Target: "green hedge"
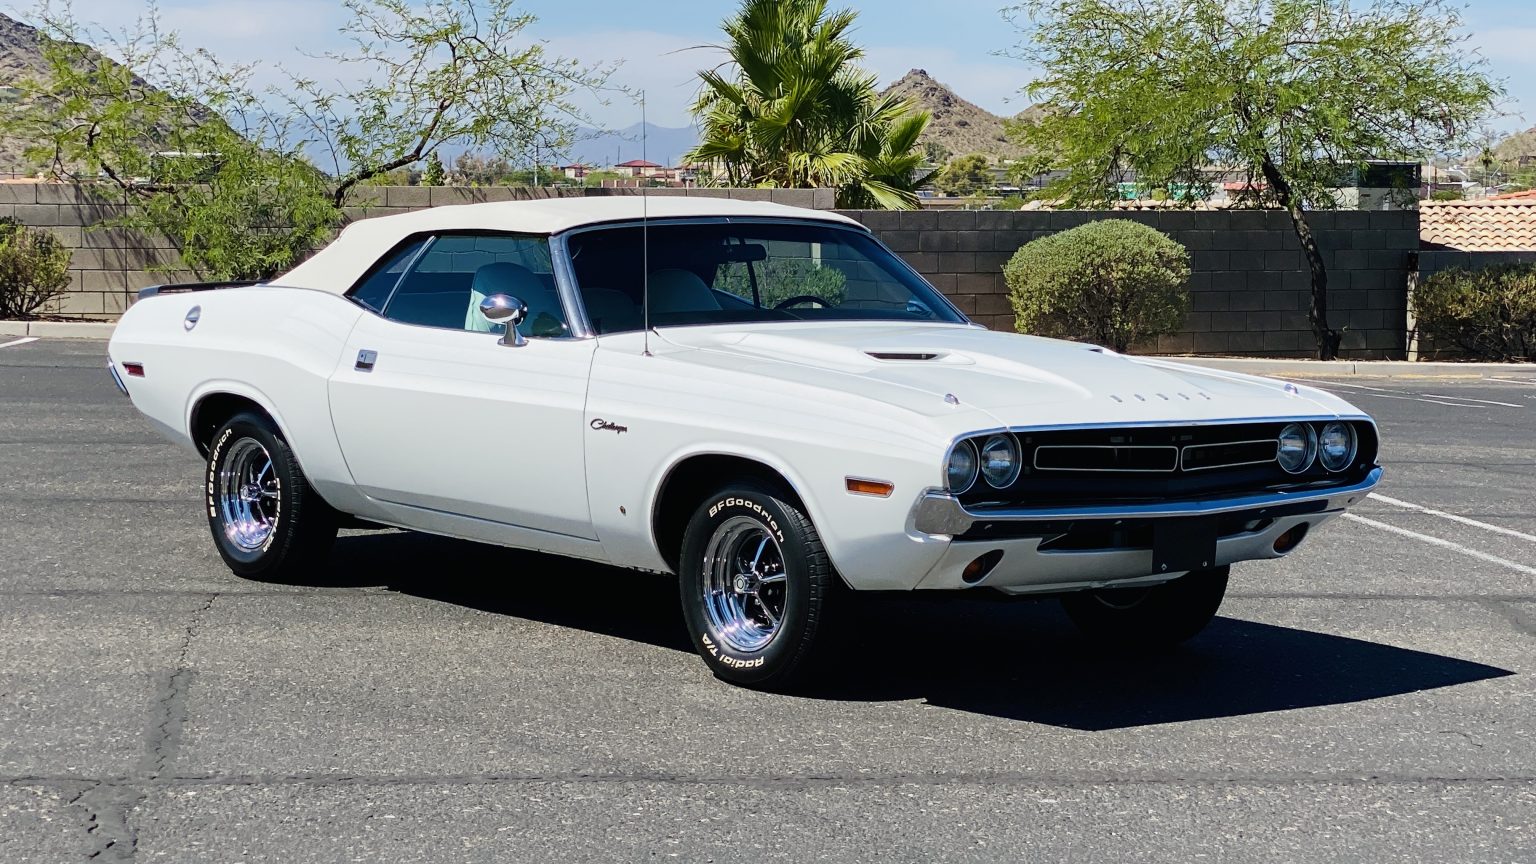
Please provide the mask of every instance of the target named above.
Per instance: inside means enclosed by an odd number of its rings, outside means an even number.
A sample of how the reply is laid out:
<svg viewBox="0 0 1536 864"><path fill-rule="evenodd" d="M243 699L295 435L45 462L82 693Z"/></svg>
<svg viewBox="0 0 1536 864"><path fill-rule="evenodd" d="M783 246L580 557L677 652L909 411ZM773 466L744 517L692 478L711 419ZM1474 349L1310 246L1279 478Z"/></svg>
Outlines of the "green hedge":
<svg viewBox="0 0 1536 864"><path fill-rule="evenodd" d="M1018 250L1004 268L1018 332L1090 342L1122 352L1135 343L1179 329L1189 309L1187 286L1190 274L1190 255L1182 245L1157 230L1133 221L1112 219L1093 222L1032 241Z"/></svg>
<svg viewBox="0 0 1536 864"><path fill-rule="evenodd" d="M1475 359L1499 361L1536 361L1536 264L1510 263L1472 270L1458 268L1438 272L1423 280L1414 292L1412 304L1420 336L1431 340L1436 349L1452 347Z"/></svg>

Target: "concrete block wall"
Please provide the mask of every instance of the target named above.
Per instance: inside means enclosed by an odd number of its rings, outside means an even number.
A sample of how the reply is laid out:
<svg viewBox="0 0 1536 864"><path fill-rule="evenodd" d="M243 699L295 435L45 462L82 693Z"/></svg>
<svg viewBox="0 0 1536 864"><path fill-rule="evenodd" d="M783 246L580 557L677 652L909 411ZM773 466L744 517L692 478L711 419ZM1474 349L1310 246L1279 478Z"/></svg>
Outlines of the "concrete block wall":
<svg viewBox="0 0 1536 864"><path fill-rule="evenodd" d="M1266 356L1310 356L1315 349L1305 315L1310 302L1308 273L1286 214L1272 211L851 211L846 214L864 223L978 322L995 329L1013 330L1013 317L1001 269L1017 248L1032 239L1101 218L1129 218L1163 230L1192 250L1192 310L1182 331L1136 349L1146 353L1203 353ZM60 184L0 183L0 214L55 233L72 250L71 291L49 311L72 318L110 320L123 312L140 287L196 279L195 274L178 268L179 257L166 238L93 225L126 211L76 187ZM1357 358L1398 358L1405 355L1407 277L1419 244L1417 212L1341 211L1309 214L1329 267L1333 326L1344 328L1343 354ZM359 189L348 219L375 217L440 205L550 197L635 195L636 189L555 190L500 187L367 187ZM833 190L729 189L656 189L647 194L766 200L811 209L831 209L835 203Z"/></svg>
<svg viewBox="0 0 1536 864"><path fill-rule="evenodd" d="M93 191L67 184L37 183L0 183L0 217L12 216L27 225L54 233L71 250L70 291L47 308L43 313L84 320L113 320L125 310L141 288L157 284L198 281L198 275L183 268L174 246L167 238L149 233L97 227L102 222L126 214L128 206L105 200ZM345 210L348 220L388 215L440 205L557 197L597 197L640 194L638 189L532 189L505 187L363 187L353 196L356 205ZM769 201L813 209L830 209L836 201L833 189L649 189L647 195L681 195Z"/></svg>
<svg viewBox="0 0 1536 864"><path fill-rule="evenodd" d="M1175 354L1196 353L1284 357L1313 356L1316 345L1306 318L1310 302L1310 275L1287 214L1279 211L846 211L867 226L978 322L994 329L1013 331L1015 321L1001 269L1016 250L1028 241L1093 220L1124 217L1160 229L1188 247L1192 256L1191 310L1182 331L1134 348L1139 353ZM1406 355L1406 285L1419 244L1417 211L1334 211L1308 214L1329 270L1330 323L1344 330L1342 354L1355 358L1397 359Z"/></svg>

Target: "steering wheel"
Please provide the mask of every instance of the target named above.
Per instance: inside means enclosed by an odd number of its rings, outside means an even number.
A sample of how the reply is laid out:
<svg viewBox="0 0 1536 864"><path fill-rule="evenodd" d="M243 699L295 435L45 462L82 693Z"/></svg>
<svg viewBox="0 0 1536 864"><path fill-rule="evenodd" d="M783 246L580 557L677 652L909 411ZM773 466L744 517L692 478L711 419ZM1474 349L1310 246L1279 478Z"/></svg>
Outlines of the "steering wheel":
<svg viewBox="0 0 1536 864"><path fill-rule="evenodd" d="M832 304L829 303L819 296L805 294L791 297L776 304L771 308L776 311L783 310L802 303L814 303L824 308L830 308Z"/></svg>

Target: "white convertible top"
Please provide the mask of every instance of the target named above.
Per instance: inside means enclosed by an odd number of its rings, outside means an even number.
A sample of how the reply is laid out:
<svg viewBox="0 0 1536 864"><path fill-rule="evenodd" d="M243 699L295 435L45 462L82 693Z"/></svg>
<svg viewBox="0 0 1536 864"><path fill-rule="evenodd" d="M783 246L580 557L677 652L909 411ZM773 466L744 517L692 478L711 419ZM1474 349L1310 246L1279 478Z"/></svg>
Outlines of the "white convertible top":
<svg viewBox="0 0 1536 864"><path fill-rule="evenodd" d="M555 234L575 227L608 222L689 217L769 217L811 219L859 226L855 221L835 213L786 206L772 203L708 197L650 196L623 195L591 198L568 198L442 206L390 216L362 219L346 227L335 241L294 269L271 281L275 285L344 292L386 253L406 237L425 232L476 229L537 234Z"/></svg>

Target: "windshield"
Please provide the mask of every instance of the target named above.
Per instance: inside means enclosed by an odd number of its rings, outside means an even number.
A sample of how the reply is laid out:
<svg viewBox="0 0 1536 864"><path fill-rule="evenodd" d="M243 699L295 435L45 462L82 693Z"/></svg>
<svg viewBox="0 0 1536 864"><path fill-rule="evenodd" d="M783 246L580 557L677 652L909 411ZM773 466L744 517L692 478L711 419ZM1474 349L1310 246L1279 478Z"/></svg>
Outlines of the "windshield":
<svg viewBox="0 0 1536 864"><path fill-rule="evenodd" d="M651 223L647 230L631 225L572 233L566 246L589 319L599 334L642 330L643 261L648 260L651 326L784 321L929 321L961 323L965 320L940 294L865 232L835 226L785 222L729 223ZM642 237L647 236L648 255L642 255Z"/></svg>

